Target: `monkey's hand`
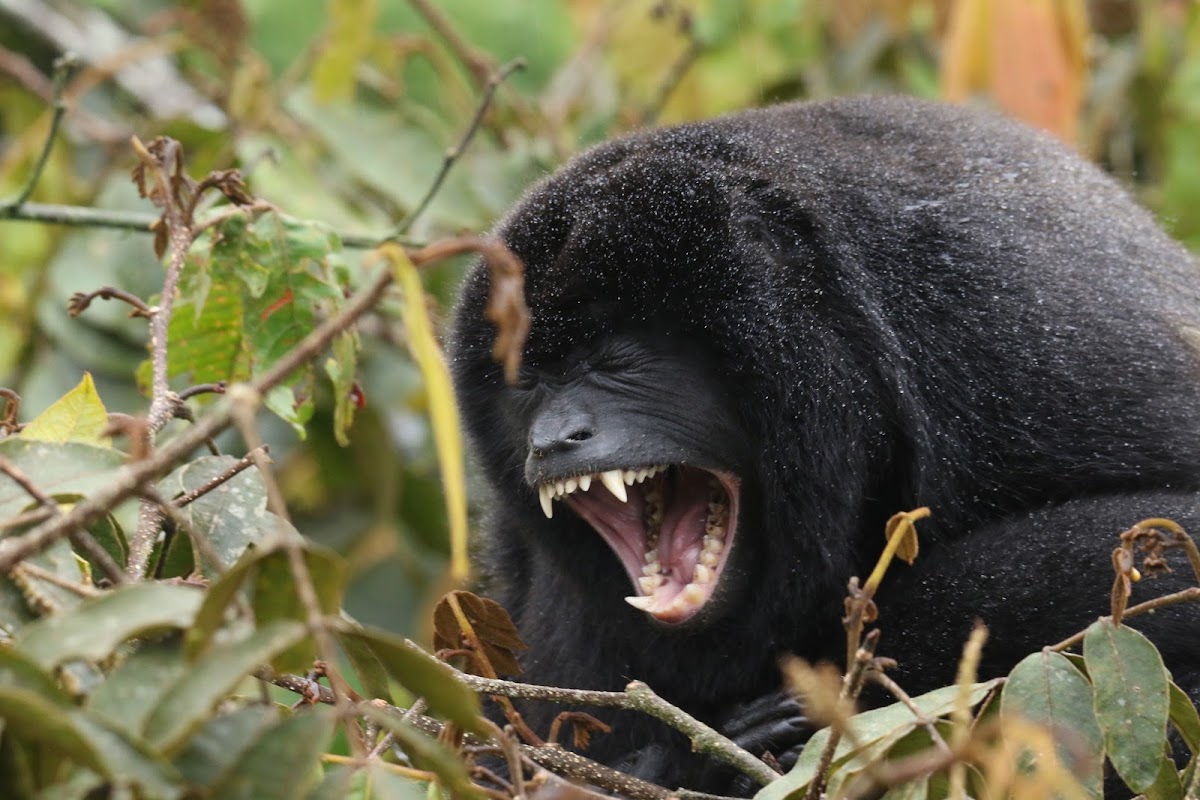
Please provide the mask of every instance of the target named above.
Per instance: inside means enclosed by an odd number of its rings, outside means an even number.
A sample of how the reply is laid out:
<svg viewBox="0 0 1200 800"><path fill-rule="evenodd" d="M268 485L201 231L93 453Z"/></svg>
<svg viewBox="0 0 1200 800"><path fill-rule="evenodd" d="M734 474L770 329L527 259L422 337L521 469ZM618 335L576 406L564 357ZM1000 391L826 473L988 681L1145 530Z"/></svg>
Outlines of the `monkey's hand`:
<svg viewBox="0 0 1200 800"><path fill-rule="evenodd" d="M749 702L731 707L719 718L717 728L741 747L757 757L769 752L786 772L794 765L801 750L814 731L798 702L782 691L776 691ZM734 796L751 796L760 788L750 777L723 767L713 767L713 780L717 779L717 769L723 777L728 770L728 789L722 793Z"/></svg>

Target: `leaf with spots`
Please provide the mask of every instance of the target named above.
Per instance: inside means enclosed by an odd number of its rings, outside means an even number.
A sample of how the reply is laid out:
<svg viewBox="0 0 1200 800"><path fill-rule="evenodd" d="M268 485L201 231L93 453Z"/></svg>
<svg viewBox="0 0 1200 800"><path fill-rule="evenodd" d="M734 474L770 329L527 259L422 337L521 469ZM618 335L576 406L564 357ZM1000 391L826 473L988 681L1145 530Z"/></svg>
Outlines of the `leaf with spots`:
<svg viewBox="0 0 1200 800"><path fill-rule="evenodd" d="M1108 757L1118 774L1135 793L1144 792L1155 783L1161 763L1169 714L1169 677L1159 653L1146 637L1128 626L1115 626L1111 620L1101 619L1087 629L1084 640L1084 659L1093 684L1094 706Z"/></svg>

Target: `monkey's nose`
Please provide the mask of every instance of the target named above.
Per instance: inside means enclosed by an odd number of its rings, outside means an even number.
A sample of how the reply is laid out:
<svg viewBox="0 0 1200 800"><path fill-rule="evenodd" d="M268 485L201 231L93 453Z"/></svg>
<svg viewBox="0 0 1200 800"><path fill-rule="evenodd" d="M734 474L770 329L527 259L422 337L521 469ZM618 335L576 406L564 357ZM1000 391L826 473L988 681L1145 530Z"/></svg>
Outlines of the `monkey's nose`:
<svg viewBox="0 0 1200 800"><path fill-rule="evenodd" d="M593 437L595 433L590 415L582 414L561 415L557 414L544 414L532 425L529 440L531 455L538 458L544 457L555 453L566 452L576 448Z"/></svg>

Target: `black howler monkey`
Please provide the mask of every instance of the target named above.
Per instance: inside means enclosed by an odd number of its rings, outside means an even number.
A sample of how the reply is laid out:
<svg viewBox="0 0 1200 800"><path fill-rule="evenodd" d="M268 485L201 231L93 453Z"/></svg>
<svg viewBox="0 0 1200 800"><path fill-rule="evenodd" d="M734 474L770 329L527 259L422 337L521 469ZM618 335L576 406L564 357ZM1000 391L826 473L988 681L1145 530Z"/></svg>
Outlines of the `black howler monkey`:
<svg viewBox="0 0 1200 800"><path fill-rule="evenodd" d="M1115 182L1050 138L987 113L907 99L870 98L787 105L627 136L596 147L532 189L496 231L523 262L532 326L518 385L506 385L490 354L495 330L483 320L489 274L477 265L466 278L451 337L452 367L463 417L494 497L486 524L495 590L528 641L524 680L567 687L618 689L635 678L752 748L786 750L802 738L796 706L779 695L778 656L843 660L842 604L849 576L866 576L882 548L884 523L895 511L930 506L917 562L893 567L878 596L883 634L879 652L900 662L894 676L913 693L948 683L974 618L991 628L982 671L1000 675L1021 657L1084 627L1107 610L1115 535L1142 517L1167 516L1200 533L1200 269ZM726 792L728 776L690 753L686 740L652 720L630 714L587 754L670 786ZM1200 697L1200 609L1187 605L1131 621L1157 641L1178 683ZM560 709L532 704L522 708L536 728ZM1183 570L1151 585L1157 593L1185 585Z"/></svg>

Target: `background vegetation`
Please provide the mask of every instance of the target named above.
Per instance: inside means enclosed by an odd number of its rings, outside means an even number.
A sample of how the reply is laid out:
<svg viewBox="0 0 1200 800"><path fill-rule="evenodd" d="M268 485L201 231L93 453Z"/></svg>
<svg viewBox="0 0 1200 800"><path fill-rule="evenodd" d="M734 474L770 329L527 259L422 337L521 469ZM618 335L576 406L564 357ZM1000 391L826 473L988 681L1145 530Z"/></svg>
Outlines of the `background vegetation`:
<svg viewBox="0 0 1200 800"><path fill-rule="evenodd" d="M113 448L104 423L87 428L87 415L146 414L161 446L192 428L148 400L156 377L148 351L151 327L121 302L70 303L73 295L109 286L160 306L171 243L148 236L149 224L195 192L195 229L239 202L270 204L287 215L231 216L198 238L180 278L164 370L175 392L218 381L259 379L316 324L346 310L345 288L365 286L382 261L368 247L390 237L419 254L421 245L488 228L528 184L582 148L622 131L785 100L868 92L899 92L991 104L1054 132L1119 176L1189 247L1200 247L1200 6L1187 0L661 0L389 0L196 0L0 1L0 199L0 282L0 383L21 401L0 401L0 411L25 424L68 396L27 440ZM270 412L215 440L221 451L243 455L259 435L269 447L281 510L314 547L288 539L261 549L285 562L307 552L321 609L339 599L352 617L378 629L370 645L378 687L403 671L391 632L432 644L433 603L459 582L448 573L450 518L430 410L445 410L428 381L417 314L445 317L465 256L420 263L428 304L414 292L388 292L311 372L291 373L263 399ZM87 652L46 652L27 675L84 660L94 664L76 680L95 683L123 658L122 642L151 630L189 626L198 610L185 598L162 595L156 617ZM11 638L44 614L83 600L80 590L0 578L1 629ZM160 576L225 575L246 543L271 534L275 521L221 528L217 508L191 521L216 535L222 569L188 551ZM259 588L235 603L241 582L209 613L237 618L236 603L257 605L257 621L303 619L315 607L285 600L272 612L270 571L257 561L237 575ZM124 567L136 550L137 504L131 501L89 528ZM296 657L299 632L277 630L243 658L303 673L319 642ZM178 470L157 487L167 498L197 488L233 460ZM137 734L179 760L194 731L150 729L138 718ZM0 519L17 518L40 505L0 474ZM113 477L122 458L56 451L66 465L86 463L100 476ZM19 790L46 791L71 770L47 760ZM50 495L67 509L98 487L66 481ZM52 469L50 456L7 441L3 456ZM185 178L237 167L246 186L218 177L209 191ZM39 568L80 580L68 548ZM479 120L482 99L504 64L514 67ZM202 391L187 401L196 416L212 410L216 395ZM119 449L134 452L140 435L119 419ZM246 508L261 514L270 485L254 484ZM220 639L217 625L189 645L192 658ZM146 793L150 778L123 774L117 784ZM385 259L403 285L407 258L394 252ZM333 726L298 714L269 724ZM101 784L82 781L54 796L80 796ZM172 144L151 145L160 134L178 142L186 159L180 170ZM209 725L212 704L199 703L194 725ZM325 626L346 650L356 635ZM5 536L27 532L44 517L5 529ZM78 65L55 70L56 58L74 52ZM140 163L145 199L129 177ZM91 218L60 206L100 209ZM218 700L228 681L209 686Z"/></svg>

